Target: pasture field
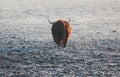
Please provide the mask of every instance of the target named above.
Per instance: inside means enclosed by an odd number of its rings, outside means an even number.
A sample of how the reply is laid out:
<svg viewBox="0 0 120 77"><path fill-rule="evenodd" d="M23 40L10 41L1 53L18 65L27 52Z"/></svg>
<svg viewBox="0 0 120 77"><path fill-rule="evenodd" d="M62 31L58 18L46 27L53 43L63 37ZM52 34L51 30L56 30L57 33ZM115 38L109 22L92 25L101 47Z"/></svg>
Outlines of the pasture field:
<svg viewBox="0 0 120 77"><path fill-rule="evenodd" d="M0 77L119 77L120 75L120 0L0 0ZM66 48L57 47L53 41L51 30L52 25L48 23L48 18L53 22L57 20L62 18L67 20L71 19L72 33L67 45Z"/></svg>

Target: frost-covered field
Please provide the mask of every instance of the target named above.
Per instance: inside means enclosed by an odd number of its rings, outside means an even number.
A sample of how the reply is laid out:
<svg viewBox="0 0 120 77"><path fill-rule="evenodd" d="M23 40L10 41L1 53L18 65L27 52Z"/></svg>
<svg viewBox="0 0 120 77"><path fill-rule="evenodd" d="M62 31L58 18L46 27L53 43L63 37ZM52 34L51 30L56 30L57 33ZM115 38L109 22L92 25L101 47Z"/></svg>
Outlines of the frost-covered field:
<svg viewBox="0 0 120 77"><path fill-rule="evenodd" d="M119 77L120 75L120 0L0 0L0 77ZM72 34L66 48L58 48L53 41L51 33L51 26L47 21L48 16L51 21L55 21L61 18L68 20L68 19L72 19L71 23L72 27Z"/></svg>

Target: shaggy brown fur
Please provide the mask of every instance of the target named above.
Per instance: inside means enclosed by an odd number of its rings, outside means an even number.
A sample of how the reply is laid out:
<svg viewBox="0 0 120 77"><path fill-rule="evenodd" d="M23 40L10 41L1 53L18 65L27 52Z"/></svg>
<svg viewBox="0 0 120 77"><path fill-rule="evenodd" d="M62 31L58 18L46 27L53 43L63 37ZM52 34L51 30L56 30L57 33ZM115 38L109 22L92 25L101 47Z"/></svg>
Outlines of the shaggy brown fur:
<svg viewBox="0 0 120 77"><path fill-rule="evenodd" d="M63 20L59 20L57 21L53 23L52 23L49 21L52 25L52 29L51 29L53 37L54 40L57 45L60 46L66 47L66 45L70 36L71 32L71 27L68 21Z"/></svg>

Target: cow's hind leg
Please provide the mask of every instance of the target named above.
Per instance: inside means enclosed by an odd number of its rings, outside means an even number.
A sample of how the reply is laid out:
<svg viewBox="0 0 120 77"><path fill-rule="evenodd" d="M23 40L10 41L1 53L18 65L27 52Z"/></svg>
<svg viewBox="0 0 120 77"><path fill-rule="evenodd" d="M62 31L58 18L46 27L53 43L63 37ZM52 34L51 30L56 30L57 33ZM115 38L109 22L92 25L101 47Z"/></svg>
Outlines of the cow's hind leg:
<svg viewBox="0 0 120 77"><path fill-rule="evenodd" d="M66 47L68 39L66 36L63 42L63 47Z"/></svg>
<svg viewBox="0 0 120 77"><path fill-rule="evenodd" d="M58 47L61 46L61 40L59 40L58 43Z"/></svg>
<svg viewBox="0 0 120 77"><path fill-rule="evenodd" d="M70 36L67 32L66 34L63 42L63 47L66 47L67 43L69 39L69 35Z"/></svg>
<svg viewBox="0 0 120 77"><path fill-rule="evenodd" d="M53 37L54 42L58 45L59 41L58 43L58 39L54 34Z"/></svg>

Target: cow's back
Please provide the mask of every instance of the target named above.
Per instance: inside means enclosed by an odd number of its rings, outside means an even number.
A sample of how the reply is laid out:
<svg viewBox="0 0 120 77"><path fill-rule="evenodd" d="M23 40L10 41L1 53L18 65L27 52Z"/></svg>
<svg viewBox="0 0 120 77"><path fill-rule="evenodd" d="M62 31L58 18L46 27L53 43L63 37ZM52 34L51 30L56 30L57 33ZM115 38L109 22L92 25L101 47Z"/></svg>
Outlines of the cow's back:
<svg viewBox="0 0 120 77"><path fill-rule="evenodd" d="M52 31L53 35L58 38L61 39L64 37L64 22L59 20L60 21L58 21L53 24Z"/></svg>

